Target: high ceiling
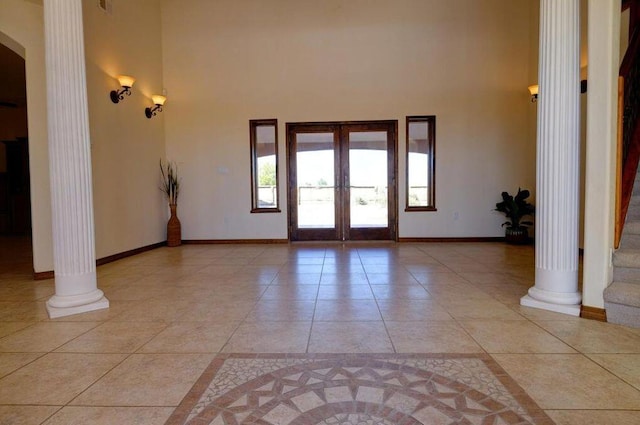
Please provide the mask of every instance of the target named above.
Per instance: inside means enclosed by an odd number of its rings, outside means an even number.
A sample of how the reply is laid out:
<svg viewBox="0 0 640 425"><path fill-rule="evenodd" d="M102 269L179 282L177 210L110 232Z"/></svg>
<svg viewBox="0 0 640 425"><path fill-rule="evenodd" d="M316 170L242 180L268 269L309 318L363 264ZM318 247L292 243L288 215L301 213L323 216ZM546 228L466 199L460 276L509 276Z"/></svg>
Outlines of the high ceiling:
<svg viewBox="0 0 640 425"><path fill-rule="evenodd" d="M26 105L26 90L25 67L25 60L5 46L0 43L0 107L11 107L11 105L22 106Z"/></svg>

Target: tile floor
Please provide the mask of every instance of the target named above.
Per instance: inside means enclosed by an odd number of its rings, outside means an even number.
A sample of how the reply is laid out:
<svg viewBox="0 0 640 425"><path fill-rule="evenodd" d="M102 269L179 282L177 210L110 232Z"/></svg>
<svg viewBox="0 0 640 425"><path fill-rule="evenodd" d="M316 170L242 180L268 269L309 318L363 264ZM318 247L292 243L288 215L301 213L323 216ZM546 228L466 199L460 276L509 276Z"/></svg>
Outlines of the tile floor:
<svg viewBox="0 0 640 425"><path fill-rule="evenodd" d="M217 353L481 353L495 360L557 424L640 424L640 330L521 307L517 302L533 282L533 247L511 247L498 243L396 244L392 243L236 245L187 245L177 248L162 248L98 267L99 285L110 301L111 309L52 320L47 318L44 302L54 293L53 280L33 282L30 278L30 257L19 249L29 247L23 240L0 239L0 424L164 424Z"/></svg>

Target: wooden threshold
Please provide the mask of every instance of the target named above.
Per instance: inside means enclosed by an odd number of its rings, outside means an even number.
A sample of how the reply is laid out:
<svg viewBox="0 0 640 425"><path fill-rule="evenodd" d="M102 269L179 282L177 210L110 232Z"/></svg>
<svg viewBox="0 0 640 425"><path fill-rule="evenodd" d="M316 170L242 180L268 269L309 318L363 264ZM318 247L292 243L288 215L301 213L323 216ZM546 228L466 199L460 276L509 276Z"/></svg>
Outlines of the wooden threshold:
<svg viewBox="0 0 640 425"><path fill-rule="evenodd" d="M182 240L182 244L189 245L194 244L194 245L217 244L285 244L289 243L289 239L198 239L194 240Z"/></svg>

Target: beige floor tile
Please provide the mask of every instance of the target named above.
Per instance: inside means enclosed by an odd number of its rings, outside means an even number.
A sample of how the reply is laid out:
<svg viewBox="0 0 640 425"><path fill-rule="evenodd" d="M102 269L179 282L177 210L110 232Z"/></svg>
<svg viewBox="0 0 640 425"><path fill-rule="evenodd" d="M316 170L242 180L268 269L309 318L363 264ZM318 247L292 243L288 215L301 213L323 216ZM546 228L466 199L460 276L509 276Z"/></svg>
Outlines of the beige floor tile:
<svg viewBox="0 0 640 425"><path fill-rule="evenodd" d="M548 412L559 424L638 423L640 331L520 306L519 300L534 280L533 248L481 243L362 244L311 244L195 246L158 249L98 267L99 287L105 289L112 305L109 309L51 320L47 317L44 301L51 295L54 281L32 282L28 260L26 273L4 272L0 261L0 395L10 392L22 406L0 406L0 424L40 423L80 392L79 397L54 415L46 424L162 423L219 349L229 352L394 352L418 352L480 352L484 348L514 370L508 370L528 392L554 408ZM55 404L47 407L27 406L36 396ZM560 354L571 347L589 353L589 359L577 354ZM132 353L129 357L105 354L112 350ZM89 376L77 376L78 364ZM62 352L91 350L93 354Z"/></svg>
<svg viewBox="0 0 640 425"><path fill-rule="evenodd" d="M306 351L311 326L310 322L262 322L258 323L246 323L239 326L227 343L223 348L223 352L238 353L268 353L272 352L277 353L300 353Z"/></svg>
<svg viewBox="0 0 640 425"><path fill-rule="evenodd" d="M205 354L133 354L75 399L70 405L89 406L176 406L213 358L213 355Z"/></svg>
<svg viewBox="0 0 640 425"><path fill-rule="evenodd" d="M59 410L60 406L0 406L0 425L40 425L49 417Z"/></svg>
<svg viewBox="0 0 640 425"><path fill-rule="evenodd" d="M216 353L223 347L237 326L235 323L227 324L217 324L209 322L177 322L170 325L147 343L138 351L142 353Z"/></svg>
<svg viewBox="0 0 640 425"><path fill-rule="evenodd" d="M167 325L163 322L107 322L91 330L57 349L56 352L108 353L133 353L139 348L164 329Z"/></svg>
<svg viewBox="0 0 640 425"><path fill-rule="evenodd" d="M376 302L373 300L351 300L344 299L340 300L317 300L314 318L315 321L380 321L382 318Z"/></svg>
<svg viewBox="0 0 640 425"><path fill-rule="evenodd" d="M468 281L475 284L492 284L509 283L513 282L513 278L507 273L483 272L462 272L458 274Z"/></svg>
<svg viewBox="0 0 640 425"><path fill-rule="evenodd" d="M425 299L382 299L377 301L382 316L385 321L426 321L431 320L435 321L454 320L451 316L433 300Z"/></svg>
<svg viewBox="0 0 640 425"><path fill-rule="evenodd" d="M260 300L251 311L245 320L249 322L278 321L312 321L316 302L313 300L305 300L301 301L295 300Z"/></svg>
<svg viewBox="0 0 640 425"><path fill-rule="evenodd" d="M516 312L522 315L528 319L535 322L542 321L578 321L585 320L579 317L571 315L554 312L546 310L528 307L520 305L511 305L510 308Z"/></svg>
<svg viewBox="0 0 640 425"><path fill-rule="evenodd" d="M627 327L592 320L582 319L578 321L537 321L539 325L574 348L584 353L640 353L640 333Z"/></svg>
<svg viewBox="0 0 640 425"><path fill-rule="evenodd" d="M547 410L546 412L554 421L558 425L636 425L640 423L640 411L590 410Z"/></svg>
<svg viewBox="0 0 640 425"><path fill-rule="evenodd" d="M320 280L320 285L346 285L344 286L353 285L368 285L369 281L365 273L360 273L346 274L348 273L331 274L323 273Z"/></svg>
<svg viewBox="0 0 640 425"><path fill-rule="evenodd" d="M274 279L271 283L271 285L317 285L320 283L321 273L309 273L305 274L301 273L279 273Z"/></svg>
<svg viewBox="0 0 640 425"><path fill-rule="evenodd" d="M36 322L0 322L0 338L4 337L34 324Z"/></svg>
<svg viewBox="0 0 640 425"><path fill-rule="evenodd" d="M309 274L307 273L313 274L322 273L323 268L322 264L317 264L295 263L287 263L281 267L280 272L286 274L292 273Z"/></svg>
<svg viewBox="0 0 640 425"><path fill-rule="evenodd" d="M459 275L453 272L444 265L437 265L433 266L426 266L430 270L416 270L411 272L413 276L419 283L424 285L441 284L467 284L467 281Z"/></svg>
<svg viewBox="0 0 640 425"><path fill-rule="evenodd" d="M302 285L298 286L290 285L274 285L268 287L261 299L278 299L301 300L315 300L318 292L318 285Z"/></svg>
<svg viewBox="0 0 640 425"><path fill-rule="evenodd" d="M508 284L486 284L478 285L479 289L501 302L512 305L519 305L522 297L527 294L528 288L529 287L514 283Z"/></svg>
<svg viewBox="0 0 640 425"><path fill-rule="evenodd" d="M423 285L426 290L430 294L432 299L444 302L453 303L457 303L475 301L493 301L490 295L469 283L459 284L435 284Z"/></svg>
<svg viewBox="0 0 640 425"><path fill-rule="evenodd" d="M392 273L367 273L367 278L370 284L375 285L392 285L396 286L409 285L418 285L419 283L408 270L400 270Z"/></svg>
<svg viewBox="0 0 640 425"><path fill-rule="evenodd" d="M536 325L528 321L479 320L460 321L461 326L468 332L483 349L490 353L575 353L576 351Z"/></svg>
<svg viewBox="0 0 640 425"><path fill-rule="evenodd" d="M402 265L396 261L379 262L375 259L371 259L370 261L363 259L363 265L367 276L374 275L385 275L398 280L409 279L413 278L410 272Z"/></svg>
<svg viewBox="0 0 640 425"><path fill-rule="evenodd" d="M197 322L205 321L219 323L229 323L233 322L237 323L241 322L254 307L257 302L245 300L243 301L229 301L224 303L218 302L207 302L187 303L187 307L174 321Z"/></svg>
<svg viewBox="0 0 640 425"><path fill-rule="evenodd" d="M352 274L352 275L365 273L364 267L360 264L356 262L334 262L332 263L324 263L322 270L323 275L337 274L338 275L345 275Z"/></svg>
<svg viewBox="0 0 640 425"><path fill-rule="evenodd" d="M27 301L9 301L5 302L0 300L0 321L13 321L26 322L42 320L48 317L44 301L31 302Z"/></svg>
<svg viewBox="0 0 640 425"><path fill-rule="evenodd" d="M209 289L207 294L203 294L200 296L185 298L183 294L176 294L177 297L193 302L208 300L215 302L221 302L232 301L236 302L243 301L257 301L264 293L268 286L264 285L259 285L252 283L242 282L244 283L229 283L217 286L213 289Z"/></svg>
<svg viewBox="0 0 640 425"><path fill-rule="evenodd" d="M109 300L109 308L105 309L97 310L79 314L52 319L47 319L44 321L59 322L104 322L116 318L127 311L135 309L141 302L139 301L115 301Z"/></svg>
<svg viewBox="0 0 640 425"><path fill-rule="evenodd" d="M493 354L494 358L519 385L544 409L605 409L640 410L640 392L581 354Z"/></svg>
<svg viewBox="0 0 640 425"><path fill-rule="evenodd" d="M123 424L140 425L163 425L172 412L173 407L81 407L67 406L62 409L42 425L106 425Z"/></svg>
<svg viewBox="0 0 640 425"><path fill-rule="evenodd" d="M81 335L100 324L95 322L41 322L0 339L0 352L46 352L54 350L71 340Z"/></svg>
<svg viewBox="0 0 640 425"><path fill-rule="evenodd" d="M447 312L457 320L495 319L504 320L526 320L524 317L518 314L503 304L493 299L466 299L462 298L458 299L440 299L434 296L434 300L447 310Z"/></svg>
<svg viewBox="0 0 640 425"><path fill-rule="evenodd" d="M32 362L46 353L0 353L0 378L7 375L21 367L26 365Z"/></svg>
<svg viewBox="0 0 640 425"><path fill-rule="evenodd" d="M112 319L113 321L136 322L170 322L176 320L188 311L191 303L185 301L168 299L151 299L141 302L133 309L128 310L117 316Z"/></svg>
<svg viewBox="0 0 640 425"><path fill-rule="evenodd" d="M372 321L368 322L314 322L309 343L309 347L308 352L313 353L386 353L394 351L391 342L386 333L384 325L382 321Z"/></svg>
<svg viewBox="0 0 640 425"><path fill-rule="evenodd" d="M369 284L338 284L332 285L326 284L324 285L320 285L317 297L320 300L329 300L352 299L368 299L373 300L375 297Z"/></svg>
<svg viewBox="0 0 640 425"><path fill-rule="evenodd" d="M386 326L397 353L474 353L483 351L481 347L467 334L461 326L456 323L449 321L440 322L430 321L425 322L386 322Z"/></svg>
<svg viewBox="0 0 640 425"><path fill-rule="evenodd" d="M45 405L64 405L87 388L125 358L127 356L120 354L88 354L66 353L50 353L21 368L13 373L0 379L0 404Z"/></svg>
<svg viewBox="0 0 640 425"><path fill-rule="evenodd" d="M376 299L380 300L387 299L391 299L395 300L400 299L430 299L431 297L429 293L422 286L417 284L411 285L376 285L372 284L371 287Z"/></svg>
<svg viewBox="0 0 640 425"><path fill-rule="evenodd" d="M53 281L39 282L31 280L32 281L25 282L18 285L0 285L0 300L7 301L24 301L45 300L55 293Z"/></svg>
<svg viewBox="0 0 640 425"><path fill-rule="evenodd" d="M591 354L587 356L609 371L633 386L640 390L640 354Z"/></svg>
<svg viewBox="0 0 640 425"><path fill-rule="evenodd" d="M197 273L191 275L183 280L182 281L187 281L192 284L199 283L203 283L212 287L218 284L227 282L230 278L238 272L239 268L238 266L224 265L216 265L212 266L208 266Z"/></svg>
<svg viewBox="0 0 640 425"><path fill-rule="evenodd" d="M109 286L100 288L104 291L106 297L111 301L144 301L153 298L157 293L158 285L144 285L137 281L136 284L115 287Z"/></svg>
<svg viewBox="0 0 640 425"><path fill-rule="evenodd" d="M444 265L448 267L451 270L457 273L488 273L492 271L491 268L484 264L471 262L454 262L442 261Z"/></svg>

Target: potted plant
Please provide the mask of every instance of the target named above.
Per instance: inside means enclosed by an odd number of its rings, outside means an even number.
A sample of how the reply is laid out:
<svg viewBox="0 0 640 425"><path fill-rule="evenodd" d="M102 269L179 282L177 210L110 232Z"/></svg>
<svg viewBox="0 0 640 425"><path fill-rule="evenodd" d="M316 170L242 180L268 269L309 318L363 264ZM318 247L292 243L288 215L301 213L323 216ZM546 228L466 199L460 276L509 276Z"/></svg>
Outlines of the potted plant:
<svg viewBox="0 0 640 425"><path fill-rule="evenodd" d="M161 158L160 163L160 167L162 180L160 189L165 195L168 201L171 213L167 226L167 246L172 247L179 246L181 243L181 224L177 216L177 204L180 188L180 183L177 172L177 165L172 162L163 163Z"/></svg>
<svg viewBox="0 0 640 425"><path fill-rule="evenodd" d="M533 215L535 211L535 206L525 200L530 196L529 190L522 190L519 188L515 197L506 192L502 192L502 202L497 203L495 210L503 213L507 216L508 220L501 225L506 226L505 237L506 242L516 244L524 244L528 242L528 226L533 225L533 221L521 221L524 217Z"/></svg>

